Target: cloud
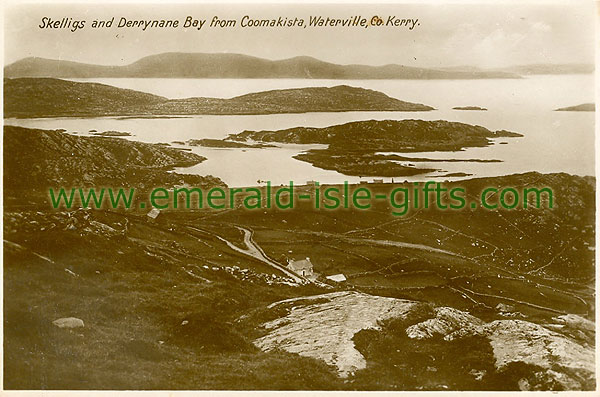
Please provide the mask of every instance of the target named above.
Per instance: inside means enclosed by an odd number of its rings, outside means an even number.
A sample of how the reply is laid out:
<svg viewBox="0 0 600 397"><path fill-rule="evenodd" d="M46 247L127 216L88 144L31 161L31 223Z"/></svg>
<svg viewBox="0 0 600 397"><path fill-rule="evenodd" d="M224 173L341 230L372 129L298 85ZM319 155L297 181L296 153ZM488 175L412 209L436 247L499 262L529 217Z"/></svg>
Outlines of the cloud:
<svg viewBox="0 0 600 397"><path fill-rule="evenodd" d="M443 46L443 51L447 60L457 65L468 64L475 64L486 67L493 67L507 62L524 44L528 38L528 34L524 32L520 32L498 24L490 25L477 25L470 23L466 23L458 26L454 34L447 39Z"/></svg>

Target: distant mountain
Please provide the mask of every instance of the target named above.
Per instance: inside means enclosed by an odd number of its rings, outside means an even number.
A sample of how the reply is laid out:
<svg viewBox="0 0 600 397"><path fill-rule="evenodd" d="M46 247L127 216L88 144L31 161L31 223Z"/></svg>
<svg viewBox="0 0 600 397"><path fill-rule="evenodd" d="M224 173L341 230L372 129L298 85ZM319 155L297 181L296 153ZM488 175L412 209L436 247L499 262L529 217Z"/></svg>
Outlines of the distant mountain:
<svg viewBox="0 0 600 397"><path fill-rule="evenodd" d="M586 104L582 104L574 106L566 107L555 109L555 111L587 111L594 112L595 110L595 104L593 103L584 103Z"/></svg>
<svg viewBox="0 0 600 397"><path fill-rule="evenodd" d="M589 74L594 72L595 68L593 64L531 64L527 65L518 65L501 68L488 69L471 66L463 66L443 67L438 69L453 72L465 72L478 73L501 72L522 75L531 75L548 74L552 75L563 74Z"/></svg>
<svg viewBox="0 0 600 397"><path fill-rule="evenodd" d="M523 65L515 66L499 69L501 71L526 75L548 74L552 75L561 74L589 74L594 72L595 68L593 64L532 64L530 65Z"/></svg>
<svg viewBox="0 0 600 397"><path fill-rule="evenodd" d="M222 115L359 111L426 111L434 109L425 105L397 100L377 91L343 85L332 87L313 87L292 89L274 90L248 94L228 99L199 97L182 99L172 99L132 90L119 88L103 84L75 82L51 78L19 78L4 80L4 117L42 117L75 116L85 117L104 116L175 115L187 115L210 114Z"/></svg>
<svg viewBox="0 0 600 397"><path fill-rule="evenodd" d="M303 56L276 61L239 54L181 53L163 53L142 58L131 64L123 66L106 66L33 57L22 59L5 67L5 77L103 78L113 77L164 78L291 78L314 79L468 79L491 78L520 78L516 73L501 71L445 70L411 67L394 64L382 66L352 65L341 65L322 61L311 57Z"/></svg>

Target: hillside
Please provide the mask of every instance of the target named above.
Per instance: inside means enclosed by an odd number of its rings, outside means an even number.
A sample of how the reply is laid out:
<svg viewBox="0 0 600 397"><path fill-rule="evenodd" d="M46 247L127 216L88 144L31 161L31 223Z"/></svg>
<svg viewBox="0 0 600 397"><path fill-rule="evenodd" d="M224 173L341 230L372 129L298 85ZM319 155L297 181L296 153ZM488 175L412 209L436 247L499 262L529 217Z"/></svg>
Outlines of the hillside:
<svg viewBox="0 0 600 397"><path fill-rule="evenodd" d="M487 187L548 186L554 190L557 206L553 209L413 211L403 219L391 216L388 202L378 202L372 210L316 210L312 203L302 202L292 210L165 210L155 223L136 210L54 210L48 205L27 206L28 191L16 202L4 202L4 348L6 389L199 389L434 390L592 390L595 386L594 366L594 179L558 174L529 173L451 183L446 188L460 186L474 196ZM348 281L340 284L299 284L249 254L242 229L252 232L252 242L276 262L309 256L322 282L325 276L343 273ZM81 320L84 327L70 329L54 326L55 319L72 316ZM413 185L409 184L369 185L377 195ZM27 168L21 175L29 180Z"/></svg>
<svg viewBox="0 0 600 397"><path fill-rule="evenodd" d="M171 78L292 78L315 79L466 79L489 78L519 78L519 74L497 71L449 71L406 66L393 64L381 66L353 65L342 65L326 62L310 57L302 56L281 60L271 60L239 54L199 53L163 53L145 57L131 64L122 66L105 66L33 57L22 59L5 67L5 77L44 77L67 78L116 77Z"/></svg>
<svg viewBox="0 0 600 397"><path fill-rule="evenodd" d="M89 187L96 186L123 187L143 187L159 181L167 186L171 186L188 182L204 186L222 183L217 178L211 177L186 176L168 172L175 167L191 166L205 160L205 158L192 153L162 146L137 142L132 142L117 138L97 137L80 137L53 130L40 130L9 126L4 126L4 149L11 156L4 156L4 187L7 192L22 190L47 194L48 187Z"/></svg>
<svg viewBox="0 0 600 397"><path fill-rule="evenodd" d="M430 106L402 101L388 96L377 91L343 85L332 87L315 87L266 91L248 94L228 99L199 97L183 99L170 99L137 91L118 88L102 84L76 82L50 78L20 78L4 80L4 117L45 117L76 116L81 117L139 115L189 115L212 114L222 115L358 111L424 111L433 110Z"/></svg>
<svg viewBox="0 0 600 397"><path fill-rule="evenodd" d="M165 102L167 98L132 90L118 88L103 84L93 83L81 83L49 78L25 78L21 79L4 79L4 117L45 117L74 115L87 116L115 114L130 114L134 112L144 113L151 110L155 105Z"/></svg>
<svg viewBox="0 0 600 397"><path fill-rule="evenodd" d="M594 360L595 328L595 288L594 177L531 173L447 183L446 188L462 187L470 201L489 187L549 187L554 193L555 207L500 209L427 210L413 209L404 217L393 217L389 201L374 201L372 209L344 208L334 211L315 208L313 201L299 201L293 209L279 210L275 206L254 211L239 206L229 209L166 209L152 222L146 215L148 209L136 205L129 209L53 209L43 188L52 183L136 187L144 183L154 187L185 183L200 187L219 182L209 177L190 179L165 171L176 165L197 163L203 157L171 148L108 137L78 137L59 132L5 127L4 193L4 388L9 389L114 389L435 390L592 390L595 386ZM281 271L286 260L311 257L317 283ZM396 189L411 189L414 183L369 185L375 195L389 196ZM324 277L344 273L346 281L337 284ZM247 190L236 196L237 204L255 194ZM72 329L61 325L70 318L76 320ZM298 187L301 194L311 192L311 187Z"/></svg>

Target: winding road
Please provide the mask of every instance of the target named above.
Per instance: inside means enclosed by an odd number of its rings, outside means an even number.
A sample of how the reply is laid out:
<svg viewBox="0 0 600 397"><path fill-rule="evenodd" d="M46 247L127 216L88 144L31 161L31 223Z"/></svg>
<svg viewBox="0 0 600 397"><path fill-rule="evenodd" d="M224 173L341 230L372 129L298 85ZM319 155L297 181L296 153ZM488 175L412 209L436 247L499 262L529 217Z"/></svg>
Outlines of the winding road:
<svg viewBox="0 0 600 397"><path fill-rule="evenodd" d="M253 239L254 231L235 225L236 228L244 233L244 244L246 245L246 249L241 248L222 237L218 235L211 233L210 234L221 241L227 244L228 247L235 251L254 258L280 271L292 279L297 283L301 283L302 284L308 282L306 280L268 257L260 247ZM191 227L191 229L206 233L206 231Z"/></svg>

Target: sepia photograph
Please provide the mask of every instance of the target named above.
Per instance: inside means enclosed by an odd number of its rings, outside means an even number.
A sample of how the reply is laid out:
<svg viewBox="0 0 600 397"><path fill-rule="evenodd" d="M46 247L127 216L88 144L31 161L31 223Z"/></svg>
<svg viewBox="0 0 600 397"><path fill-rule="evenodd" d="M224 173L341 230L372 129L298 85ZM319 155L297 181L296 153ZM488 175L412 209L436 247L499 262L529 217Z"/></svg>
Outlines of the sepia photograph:
<svg viewBox="0 0 600 397"><path fill-rule="evenodd" d="M598 3L594 1L491 1L481 0L371 3L231 2L9 2L3 5L4 52L2 162L2 318L2 379L4 391L177 391L455 392L596 392L596 131L595 116Z"/></svg>

